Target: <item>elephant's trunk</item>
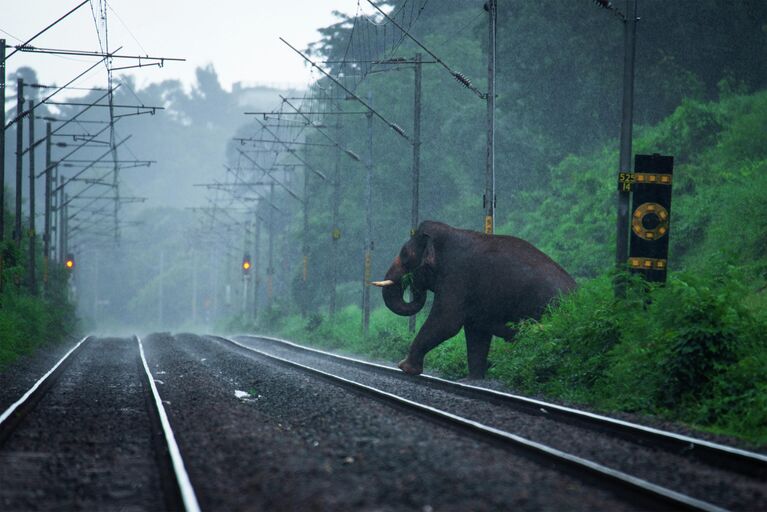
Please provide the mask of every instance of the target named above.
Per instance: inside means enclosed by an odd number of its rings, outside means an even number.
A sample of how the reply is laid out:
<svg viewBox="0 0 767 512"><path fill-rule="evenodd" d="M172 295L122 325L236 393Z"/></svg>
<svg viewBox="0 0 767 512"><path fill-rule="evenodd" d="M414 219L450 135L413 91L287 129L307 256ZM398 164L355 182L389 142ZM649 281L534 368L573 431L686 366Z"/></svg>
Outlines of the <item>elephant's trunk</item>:
<svg viewBox="0 0 767 512"><path fill-rule="evenodd" d="M394 262L386 274L384 282L391 281L392 283L382 287L383 298L386 305L391 311L398 315L405 316L412 316L419 312L425 304L427 296L426 290L417 289L413 286L413 300L408 303L404 301L404 289L402 285L402 281L405 271L397 257Z"/></svg>

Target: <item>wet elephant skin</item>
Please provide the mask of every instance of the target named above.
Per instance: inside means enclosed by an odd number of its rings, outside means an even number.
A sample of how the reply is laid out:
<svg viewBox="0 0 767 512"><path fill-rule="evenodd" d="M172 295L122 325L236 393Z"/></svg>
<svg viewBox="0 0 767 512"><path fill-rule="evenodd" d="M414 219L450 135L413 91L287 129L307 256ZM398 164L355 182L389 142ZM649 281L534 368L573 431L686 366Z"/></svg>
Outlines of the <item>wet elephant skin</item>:
<svg viewBox="0 0 767 512"><path fill-rule="evenodd" d="M427 319L415 338L406 357L398 366L407 373L420 374L423 370L423 359L429 351L464 328L466 338L470 378L483 378L487 367L487 356L493 334L510 341L516 333L506 324L528 318L538 319L551 301L575 288L575 282L569 274L549 257L524 240L512 236L490 235L455 228L439 222L425 221L405 244L387 272L382 290L385 303L396 314L407 316L417 313L425 305L427 290L434 293L433 305ZM414 298L410 303L404 301L405 284L412 283Z"/></svg>

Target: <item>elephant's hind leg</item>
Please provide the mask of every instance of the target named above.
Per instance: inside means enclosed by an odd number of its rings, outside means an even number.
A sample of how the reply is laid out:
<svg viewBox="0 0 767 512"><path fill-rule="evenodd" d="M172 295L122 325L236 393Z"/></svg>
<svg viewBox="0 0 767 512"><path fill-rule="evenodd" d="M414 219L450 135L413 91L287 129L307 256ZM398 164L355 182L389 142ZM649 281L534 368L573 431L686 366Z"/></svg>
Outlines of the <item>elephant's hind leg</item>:
<svg viewBox="0 0 767 512"><path fill-rule="evenodd" d="M464 330L466 339L469 374L469 378L474 379L483 379L488 366L488 362L487 358L489 351L492 336L489 332L474 326L465 325Z"/></svg>

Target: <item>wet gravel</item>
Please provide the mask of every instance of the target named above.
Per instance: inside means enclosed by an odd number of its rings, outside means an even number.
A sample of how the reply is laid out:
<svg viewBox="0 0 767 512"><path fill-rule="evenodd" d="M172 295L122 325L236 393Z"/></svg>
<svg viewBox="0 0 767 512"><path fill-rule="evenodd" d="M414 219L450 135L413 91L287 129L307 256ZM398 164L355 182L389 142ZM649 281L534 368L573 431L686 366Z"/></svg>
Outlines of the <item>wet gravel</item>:
<svg viewBox="0 0 767 512"><path fill-rule="evenodd" d="M153 447L150 421L140 373L137 343L131 339L106 338L90 340L37 406L0 448L0 511L55 510L90 510L153 511L165 509ZM17 387L23 387L27 374L38 374L31 364L29 372L19 370L14 374L21 376L18 383L4 374ZM39 364L49 362L45 356ZM2 397L7 401L5 389Z"/></svg>
<svg viewBox="0 0 767 512"><path fill-rule="evenodd" d="M239 336L237 340L256 349L359 382L480 422L600 463L672 489L732 510L767 510L767 486L759 479L747 477L703 464L698 461L657 449L653 449L588 429L562 423L544 416L532 415L511 409L508 405L498 405L438 389L428 384L424 379L403 377L399 374L386 375L278 344L263 338Z"/></svg>
<svg viewBox="0 0 767 512"><path fill-rule="evenodd" d="M153 335L143 339L150 367L156 379L188 470L203 510L416 510L420 511L549 510L627 510L636 508L596 486L592 486L504 450L467 437L301 372L270 363L257 356L245 356L219 343L193 335L182 334L177 336Z"/></svg>
<svg viewBox="0 0 767 512"><path fill-rule="evenodd" d="M52 343L41 346L29 354L23 355L12 363L0 367L0 411L4 411L24 394L38 380L53 367L59 359L81 339L69 338L59 343Z"/></svg>

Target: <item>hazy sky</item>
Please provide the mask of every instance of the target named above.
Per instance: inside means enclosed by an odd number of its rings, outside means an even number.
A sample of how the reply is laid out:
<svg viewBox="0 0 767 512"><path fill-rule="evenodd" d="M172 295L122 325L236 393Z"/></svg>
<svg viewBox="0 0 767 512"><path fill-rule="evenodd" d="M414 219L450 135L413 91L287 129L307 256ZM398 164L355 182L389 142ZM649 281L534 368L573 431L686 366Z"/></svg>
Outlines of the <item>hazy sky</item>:
<svg viewBox="0 0 767 512"><path fill-rule="evenodd" d="M187 58L186 62L169 62L161 69L154 67L128 71L134 74L139 85L178 77L187 84L193 82L195 68L213 62L223 86L228 89L234 83L303 86L311 79L310 71L303 64L302 59L277 38L282 37L299 49L320 38L316 29L335 22L334 10L354 15L357 10L358 0L223 0L216 2L197 0L110 0L108 12L109 45L112 50L122 45L124 54ZM22 2L3 0L0 34L11 45L24 41L77 5L83 0L26 0ZM31 43L37 47L100 50L93 16L99 17L98 0L91 0L93 9L87 4ZM7 60L7 71L9 75L17 68L24 65L34 67L41 82L63 84L87 68L94 59L19 53ZM83 85L104 85L106 73L102 65L76 84ZM116 61L114 66L127 65L129 61Z"/></svg>

